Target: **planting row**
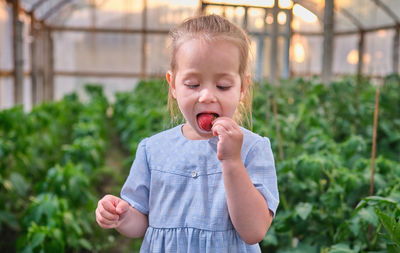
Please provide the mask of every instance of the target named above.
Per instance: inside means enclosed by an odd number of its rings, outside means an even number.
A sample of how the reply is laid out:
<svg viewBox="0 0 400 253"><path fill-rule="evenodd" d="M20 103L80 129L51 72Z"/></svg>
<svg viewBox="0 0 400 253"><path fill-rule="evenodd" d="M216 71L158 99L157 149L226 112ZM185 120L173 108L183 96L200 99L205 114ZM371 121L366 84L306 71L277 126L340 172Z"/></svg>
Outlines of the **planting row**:
<svg viewBox="0 0 400 253"><path fill-rule="evenodd" d="M380 101L377 137L377 158L375 164L374 180L371 185L371 152L376 92L378 87L365 80L358 84L350 78L327 85L301 79L287 81L276 87L263 83L254 86L253 121L252 131L271 138L277 166L280 196L280 204L276 217L270 230L261 245L266 252L358 252L386 250L390 252L398 252L400 248L399 230L400 202L400 82L399 76L390 76L385 81L384 85L380 86ZM123 143L134 155L139 140L180 122L171 120L166 106L167 87L164 82L154 80L140 83L134 93L119 93L115 105L114 118ZM370 197L370 186L373 185L373 193Z"/></svg>
<svg viewBox="0 0 400 253"><path fill-rule="evenodd" d="M3 188L0 195L1 201L0 211L1 233L10 240L2 240L1 248L9 252L67 252L83 250L97 251L112 244L113 238L97 228L94 218L94 211L98 198L96 184L101 178L101 173L96 173L104 164L104 156L107 146L107 127L106 112L108 105L100 87L87 85L86 90L90 96L90 101L86 104L80 103L76 95L69 95L59 102L47 103L33 109L31 113L25 114L20 107L1 112L0 116L1 124L1 168L0 187Z"/></svg>

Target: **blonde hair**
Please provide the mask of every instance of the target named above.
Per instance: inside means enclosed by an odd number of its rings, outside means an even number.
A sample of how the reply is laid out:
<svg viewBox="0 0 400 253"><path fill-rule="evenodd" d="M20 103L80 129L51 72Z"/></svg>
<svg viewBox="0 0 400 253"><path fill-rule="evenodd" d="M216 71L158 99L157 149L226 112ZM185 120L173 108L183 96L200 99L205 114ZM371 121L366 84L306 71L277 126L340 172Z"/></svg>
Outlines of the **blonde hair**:
<svg viewBox="0 0 400 253"><path fill-rule="evenodd" d="M175 81L175 75L177 67L176 54L180 46L187 40L195 38L201 38L206 41L219 40L224 40L232 43L238 47L240 55L239 72L242 86L248 83L246 79L249 72L250 58L250 40L245 31L235 24L220 16L216 15L207 15L205 16L200 16L188 19L171 31L169 34L171 38L171 56L170 69L173 73L171 82ZM243 98L240 102L233 118L238 124L245 124L251 128L252 124L251 114L252 110L252 87L250 82ZM173 122L179 117L178 114L179 109L175 100L172 96L170 88L169 90L168 99L168 104Z"/></svg>

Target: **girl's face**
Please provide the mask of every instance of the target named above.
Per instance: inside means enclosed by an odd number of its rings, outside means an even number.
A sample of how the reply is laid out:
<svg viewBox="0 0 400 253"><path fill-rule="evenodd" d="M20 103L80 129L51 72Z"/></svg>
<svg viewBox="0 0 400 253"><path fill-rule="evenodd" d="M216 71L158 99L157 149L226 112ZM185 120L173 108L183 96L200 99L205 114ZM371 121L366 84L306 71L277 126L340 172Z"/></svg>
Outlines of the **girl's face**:
<svg viewBox="0 0 400 253"><path fill-rule="evenodd" d="M175 73L168 71L167 77L172 95L177 101L179 107L187 123L183 127L183 133L186 138L191 139L207 139L213 136L211 131L206 131L200 128L198 122L198 116L202 113L212 113L221 116L232 118L237 107L240 101L244 96L245 88L248 84L242 85L239 70L240 53L238 48L234 44L227 41L221 40L206 41L202 39L193 39L183 42L176 53L177 69Z"/></svg>

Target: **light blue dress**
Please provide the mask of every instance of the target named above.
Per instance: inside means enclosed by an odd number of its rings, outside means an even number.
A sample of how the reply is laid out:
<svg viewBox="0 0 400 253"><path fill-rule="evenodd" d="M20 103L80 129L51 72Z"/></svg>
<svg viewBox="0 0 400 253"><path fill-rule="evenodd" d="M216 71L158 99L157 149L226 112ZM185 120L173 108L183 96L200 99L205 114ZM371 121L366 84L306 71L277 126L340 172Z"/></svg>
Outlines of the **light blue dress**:
<svg viewBox="0 0 400 253"><path fill-rule="evenodd" d="M222 167L216 155L218 137L207 140L188 140L181 132L182 125L170 129L162 132L141 141L137 148L136 157L128 177L121 191L121 197L142 213L148 215L149 223L141 248L140 252L207 253L215 252L220 253L229 253L260 252L259 244L250 245L245 243L240 237L232 225L228 212L222 174ZM262 194L267 201L269 209L275 213L279 200L276 175L273 156L268 138L262 137L242 128L244 135L242 149L242 160L254 185Z"/></svg>

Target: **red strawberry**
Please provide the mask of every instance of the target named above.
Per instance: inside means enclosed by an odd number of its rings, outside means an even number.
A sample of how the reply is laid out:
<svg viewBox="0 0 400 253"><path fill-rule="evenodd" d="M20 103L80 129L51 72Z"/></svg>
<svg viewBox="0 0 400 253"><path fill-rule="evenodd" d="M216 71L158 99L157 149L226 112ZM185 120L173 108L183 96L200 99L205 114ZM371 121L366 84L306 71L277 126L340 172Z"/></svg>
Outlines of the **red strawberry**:
<svg viewBox="0 0 400 253"><path fill-rule="evenodd" d="M215 120L216 116L215 114L211 113L200 113L197 118L198 124L200 128L206 131L210 131L212 127L212 122Z"/></svg>

